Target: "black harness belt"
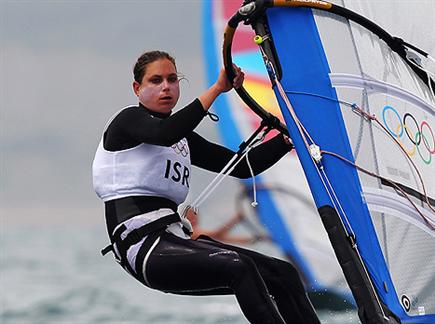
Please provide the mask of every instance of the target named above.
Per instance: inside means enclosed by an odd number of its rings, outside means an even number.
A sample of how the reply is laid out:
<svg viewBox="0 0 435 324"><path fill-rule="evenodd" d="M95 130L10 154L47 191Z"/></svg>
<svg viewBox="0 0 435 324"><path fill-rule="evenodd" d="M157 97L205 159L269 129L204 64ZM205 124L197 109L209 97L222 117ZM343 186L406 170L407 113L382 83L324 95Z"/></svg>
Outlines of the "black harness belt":
<svg viewBox="0 0 435 324"><path fill-rule="evenodd" d="M170 200L162 197L142 196L131 196L105 202L106 223L111 243L100 252L105 256L108 252L113 252L116 260L121 266L133 276L146 285L148 285L144 277L143 270L143 263L148 252L152 247L154 243L166 229L169 225L182 221L177 211L177 204ZM163 208L171 209L173 213L158 219L133 230L123 238L121 236L127 228L123 223L127 220L135 216L158 210ZM131 246L136 244L146 238L137 253L135 265L130 265L127 258L127 252ZM190 234L183 226L183 230L186 234Z"/></svg>
<svg viewBox="0 0 435 324"><path fill-rule="evenodd" d="M101 252L104 255L111 251L114 253L116 259L123 268L145 285L148 285L142 272L143 263L146 254L156 240L166 229L169 225L181 221L180 217L177 213L173 213L146 224L129 232L123 240L120 235L128 228L124 224L120 225L115 231L112 236L112 241L113 243L104 248ZM147 237L138 252L134 269L132 267L129 263L127 257L127 252L130 247L140 242L145 237ZM115 252L115 243L116 245L116 249L118 253ZM117 257L119 253L119 260Z"/></svg>
<svg viewBox="0 0 435 324"><path fill-rule="evenodd" d="M175 212L177 211L177 204L170 200L162 197L140 196L130 196L105 202L105 212L107 229L112 243L113 243L112 235L116 227L120 224L134 216L157 210L163 208L168 208Z"/></svg>
<svg viewBox="0 0 435 324"><path fill-rule="evenodd" d="M131 231L127 235L123 240L120 235L126 230L126 226L123 224L117 228L112 237L113 243L104 248L101 252L103 256L109 252L113 250L113 244L116 244L118 251L127 251L129 247L139 242L146 236L154 232L164 229L171 224L181 221L180 216L176 213L163 217L142 226Z"/></svg>

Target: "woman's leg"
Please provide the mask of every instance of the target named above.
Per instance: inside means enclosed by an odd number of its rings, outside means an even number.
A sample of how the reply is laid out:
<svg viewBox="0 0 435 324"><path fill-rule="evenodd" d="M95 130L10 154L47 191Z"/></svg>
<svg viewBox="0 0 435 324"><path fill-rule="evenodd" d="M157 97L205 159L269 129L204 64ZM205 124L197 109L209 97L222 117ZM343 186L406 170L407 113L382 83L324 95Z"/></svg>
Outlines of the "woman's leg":
<svg viewBox="0 0 435 324"><path fill-rule="evenodd" d="M255 264L269 291L276 303L281 314L287 323L320 323L312 305L305 291L304 286L296 269L290 263L274 258L266 256L257 252L237 247L227 245L204 236L200 236L198 239L199 242L214 242L215 245L222 248L230 248L242 255L248 256Z"/></svg>
<svg viewBox="0 0 435 324"><path fill-rule="evenodd" d="M217 246L212 242L202 242L191 240L185 240L165 232L161 237L160 241L149 256L146 266L146 276L151 287L166 292L181 294L203 295L234 293L245 316L251 323L266 324L285 323L273 302L255 264L249 257L238 253L229 248L222 248Z"/></svg>

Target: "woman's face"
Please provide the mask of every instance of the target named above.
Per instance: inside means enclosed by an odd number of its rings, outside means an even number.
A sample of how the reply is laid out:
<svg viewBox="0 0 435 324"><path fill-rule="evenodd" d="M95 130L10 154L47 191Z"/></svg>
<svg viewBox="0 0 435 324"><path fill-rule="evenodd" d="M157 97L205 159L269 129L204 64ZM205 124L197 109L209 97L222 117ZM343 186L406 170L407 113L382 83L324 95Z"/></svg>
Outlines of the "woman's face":
<svg viewBox="0 0 435 324"><path fill-rule="evenodd" d="M177 103L179 96L179 82L176 69L173 63L167 59L160 59L148 64L146 67L146 71L140 84L134 80L133 87L135 93L138 97L140 102L149 109L156 112L165 114L170 113Z"/></svg>

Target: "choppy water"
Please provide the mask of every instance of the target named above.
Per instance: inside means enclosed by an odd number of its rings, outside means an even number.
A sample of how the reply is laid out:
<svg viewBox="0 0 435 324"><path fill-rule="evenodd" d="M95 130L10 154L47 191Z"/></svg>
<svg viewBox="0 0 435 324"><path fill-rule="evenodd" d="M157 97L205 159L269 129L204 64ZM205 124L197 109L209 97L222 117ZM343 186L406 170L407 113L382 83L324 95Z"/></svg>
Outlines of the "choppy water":
<svg viewBox="0 0 435 324"><path fill-rule="evenodd" d="M2 230L0 242L1 255L0 272L0 322L5 324L14 323L75 323L79 324L106 323L166 323L171 324L198 323L202 324L223 323L246 323L234 298L230 296L200 297L174 296L151 290L143 286L130 277L115 263L110 255L103 258L98 252L106 243L105 231L99 227L80 228L77 226L21 227L13 226ZM322 323L360 323L354 310L340 313L323 311L319 313Z"/></svg>

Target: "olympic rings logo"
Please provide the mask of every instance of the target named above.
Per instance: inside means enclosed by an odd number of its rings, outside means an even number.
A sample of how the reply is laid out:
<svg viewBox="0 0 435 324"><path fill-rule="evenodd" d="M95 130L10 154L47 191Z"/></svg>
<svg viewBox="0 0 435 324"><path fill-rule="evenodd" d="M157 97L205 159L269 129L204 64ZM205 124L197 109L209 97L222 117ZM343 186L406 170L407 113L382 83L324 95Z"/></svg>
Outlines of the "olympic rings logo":
<svg viewBox="0 0 435 324"><path fill-rule="evenodd" d="M417 152L420 157L425 164L429 165L432 160L432 156L435 152L435 139L433 131L427 121L417 122L416 118L411 113L405 113L402 117L394 107L386 105L383 109L382 113L383 123L391 135L395 138L410 157L414 156ZM397 119L397 125L392 121L387 121L386 117L388 112L392 113L394 117L389 119ZM415 125L411 128L411 124Z"/></svg>
<svg viewBox="0 0 435 324"><path fill-rule="evenodd" d="M177 144L172 145L172 147L177 154L181 154L184 158L185 157L189 154L188 144L187 146L187 140L185 139L183 139L179 141L181 142L175 143Z"/></svg>

